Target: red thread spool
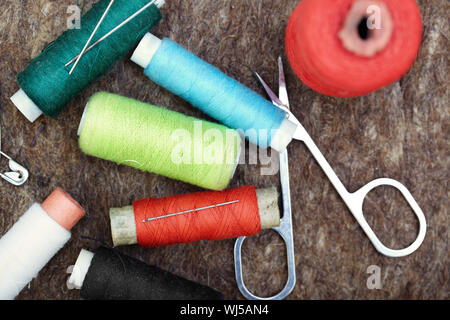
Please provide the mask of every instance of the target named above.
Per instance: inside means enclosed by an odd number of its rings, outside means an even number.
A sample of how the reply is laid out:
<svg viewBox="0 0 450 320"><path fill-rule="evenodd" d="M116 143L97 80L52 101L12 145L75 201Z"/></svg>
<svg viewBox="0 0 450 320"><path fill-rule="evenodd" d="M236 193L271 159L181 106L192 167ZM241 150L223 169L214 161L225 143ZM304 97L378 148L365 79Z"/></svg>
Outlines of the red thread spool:
<svg viewBox="0 0 450 320"><path fill-rule="evenodd" d="M302 0L293 13L289 21L286 34L286 47L287 55L293 69L301 80L312 89L326 95L341 97L361 96L379 89L397 80L408 71L417 56L422 37L422 23L419 8L414 0ZM369 29L367 23L367 18L371 24Z"/></svg>
<svg viewBox="0 0 450 320"><path fill-rule="evenodd" d="M175 196L159 199L152 198L134 202L132 207L127 207L119 209L110 209L112 235L115 246L137 243L145 247L151 247L193 242L203 240L216 240L256 235L263 229L279 226L280 216L278 205L278 194L276 188L257 190L252 185L221 192L205 192Z"/></svg>
<svg viewBox="0 0 450 320"><path fill-rule="evenodd" d="M141 246L150 247L192 242L202 240L215 240L232 238L244 235L250 236L259 233L261 229L255 187L243 187L225 192L209 192L169 197L162 199L151 199L136 201L133 205L134 209L138 242ZM240 199L239 203L214 208L201 212L188 213L173 217L143 223L143 220L213 205L229 202Z"/></svg>

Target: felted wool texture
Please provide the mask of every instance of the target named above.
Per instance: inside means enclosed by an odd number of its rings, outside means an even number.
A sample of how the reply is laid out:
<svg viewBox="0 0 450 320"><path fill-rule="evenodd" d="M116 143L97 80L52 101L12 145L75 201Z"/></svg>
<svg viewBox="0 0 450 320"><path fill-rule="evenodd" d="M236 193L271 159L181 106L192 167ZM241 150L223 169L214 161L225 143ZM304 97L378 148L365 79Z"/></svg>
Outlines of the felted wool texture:
<svg viewBox="0 0 450 320"><path fill-rule="evenodd" d="M148 265L143 262L120 253L116 250L102 247L96 251L85 279L80 294L83 299L90 300L223 300L223 294L207 286L183 278L170 273L154 266Z"/></svg>
<svg viewBox="0 0 450 320"><path fill-rule="evenodd" d="M161 13L155 5L151 6L108 38L94 48L83 55L72 75L68 75L73 65L64 66L81 52L111 0L101 0L93 6L91 10L82 18L82 26L80 30L74 29L64 32L59 38L44 49L42 53L32 60L26 69L18 75L17 80L21 87L32 101L49 117L56 117L66 105L82 91L107 71L112 69L115 62L124 56L149 29L159 22L161 18ZM149 2L148 0L116 0L98 29L90 44L92 44Z"/></svg>
<svg viewBox="0 0 450 320"><path fill-rule="evenodd" d="M297 284L289 299L448 299L450 290L448 260L449 255L448 138L448 42L450 27L447 23L450 1L434 0L418 0L424 25L424 36L419 55L409 72L399 81L365 97L341 99L320 95L303 84L289 66L284 53L284 36L288 20L300 0L197 0L193 1L167 1L162 11L164 18L151 32L160 37L169 37L193 53L261 95L265 92L247 66L251 65L274 90L278 85L277 58L282 54L292 111L303 124L348 190L352 192L376 178L391 177L405 184L421 206L428 221L427 235L420 249L410 256L398 260L381 256L373 247L315 161L303 145L294 141L289 146L291 188ZM2 136L2 150L30 169L30 178L24 186L18 188L0 180L0 234L5 234L36 199L43 199L59 185L69 192L87 209L88 215L74 229L72 239L19 295L19 300L53 300L80 299L79 290L66 290L67 267L77 259L81 248L98 246L82 236L98 239L112 246L108 213L108 208L128 206L133 200L203 191L201 188L85 155L78 147L77 130L82 112L89 98L96 92L105 90L169 108L187 115L209 120L203 113L148 79L141 68L126 59L120 60L111 72L84 91L69 105L58 120L42 117L32 126L8 100L19 89L15 77L29 62L31 58L66 29L67 6L74 4L74 0L1 0L0 5L0 89ZM233 258L234 239L147 249L138 246L122 247L121 251L176 274L217 288L229 299L244 299L236 285ZM283 241L273 231L263 231L260 235L247 239L243 247L244 277L247 287L257 295L270 296L283 288L287 277ZM369 194L363 212L381 240L397 249L409 244L415 239L417 230L415 217L400 194L382 187ZM262 165L239 165L229 188L248 185L264 188L280 185L279 175L261 176ZM382 290L369 290L366 285L369 265L377 265L381 268ZM86 10L97 1L86 0Z"/></svg>
<svg viewBox="0 0 450 320"><path fill-rule="evenodd" d="M193 118L165 109L157 107L128 98L112 94L102 92L96 94L89 100L80 137L80 147L87 154L115 162L119 164L125 164L144 171L156 173L171 178L212 190L222 190L227 187L234 173L240 148L240 138L236 131L227 128L221 125ZM217 136L209 136L208 133L215 132ZM208 155L211 155L214 161L209 162ZM200 155L199 159L195 158Z"/></svg>

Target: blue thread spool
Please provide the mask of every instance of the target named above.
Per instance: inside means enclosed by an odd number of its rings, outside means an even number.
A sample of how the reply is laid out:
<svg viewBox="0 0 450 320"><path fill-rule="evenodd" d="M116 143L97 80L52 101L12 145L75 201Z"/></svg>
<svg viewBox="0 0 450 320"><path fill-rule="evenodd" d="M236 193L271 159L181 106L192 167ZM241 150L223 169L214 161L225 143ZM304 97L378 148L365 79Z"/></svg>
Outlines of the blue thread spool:
<svg viewBox="0 0 450 320"><path fill-rule="evenodd" d="M144 68L144 72L151 80L184 99L191 104L229 127L241 131L253 143L265 148L269 146L278 151L283 151L291 141L297 127L286 118L286 113L253 91L223 73L213 66L207 63L169 39L165 38L161 40L151 34L147 33L132 56L131 60Z"/></svg>

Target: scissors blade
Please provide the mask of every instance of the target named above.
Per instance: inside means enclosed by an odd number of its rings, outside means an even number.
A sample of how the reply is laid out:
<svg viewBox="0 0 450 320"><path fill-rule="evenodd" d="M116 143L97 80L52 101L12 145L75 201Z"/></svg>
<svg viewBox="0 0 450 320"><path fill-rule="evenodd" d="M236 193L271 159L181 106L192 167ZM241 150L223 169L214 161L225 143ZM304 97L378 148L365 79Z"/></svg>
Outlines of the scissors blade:
<svg viewBox="0 0 450 320"><path fill-rule="evenodd" d="M297 125L297 129L293 137L296 140L304 140L305 129L303 127L300 122L296 117L290 110L290 106L287 89L285 78L284 69L281 56L278 60L279 68L279 91L280 97L277 97L260 75L251 67L250 68L264 88L266 92L270 98L273 104L284 111L285 111L290 121Z"/></svg>
<svg viewBox="0 0 450 320"><path fill-rule="evenodd" d="M284 69L282 60L281 55L278 59L279 75L279 99L283 105L289 109L290 108L290 104L288 96L287 88L286 83Z"/></svg>
<svg viewBox="0 0 450 320"><path fill-rule="evenodd" d="M278 97L277 96L270 88L260 75L252 68L251 69L252 71L255 75L264 88L266 92L271 100L273 104L280 108L285 109L285 107Z"/></svg>
<svg viewBox="0 0 450 320"><path fill-rule="evenodd" d="M278 59L279 73L279 99L285 107L288 117L290 121L297 125L297 129L293 137L296 141L297 140L303 141L305 136L305 130L303 126L302 126L300 122L290 109L290 104L285 77L284 68L283 63L281 55Z"/></svg>

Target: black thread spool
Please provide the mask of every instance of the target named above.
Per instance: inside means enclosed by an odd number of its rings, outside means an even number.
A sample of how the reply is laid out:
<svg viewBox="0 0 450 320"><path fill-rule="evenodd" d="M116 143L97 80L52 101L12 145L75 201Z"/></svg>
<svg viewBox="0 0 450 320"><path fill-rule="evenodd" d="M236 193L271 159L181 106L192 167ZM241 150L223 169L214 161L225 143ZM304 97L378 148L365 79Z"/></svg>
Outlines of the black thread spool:
<svg viewBox="0 0 450 320"><path fill-rule="evenodd" d="M209 287L183 278L125 255L115 250L104 247L100 247L94 254L83 250L78 259L68 283L70 285L81 290L80 295L84 300L224 300L223 294Z"/></svg>

